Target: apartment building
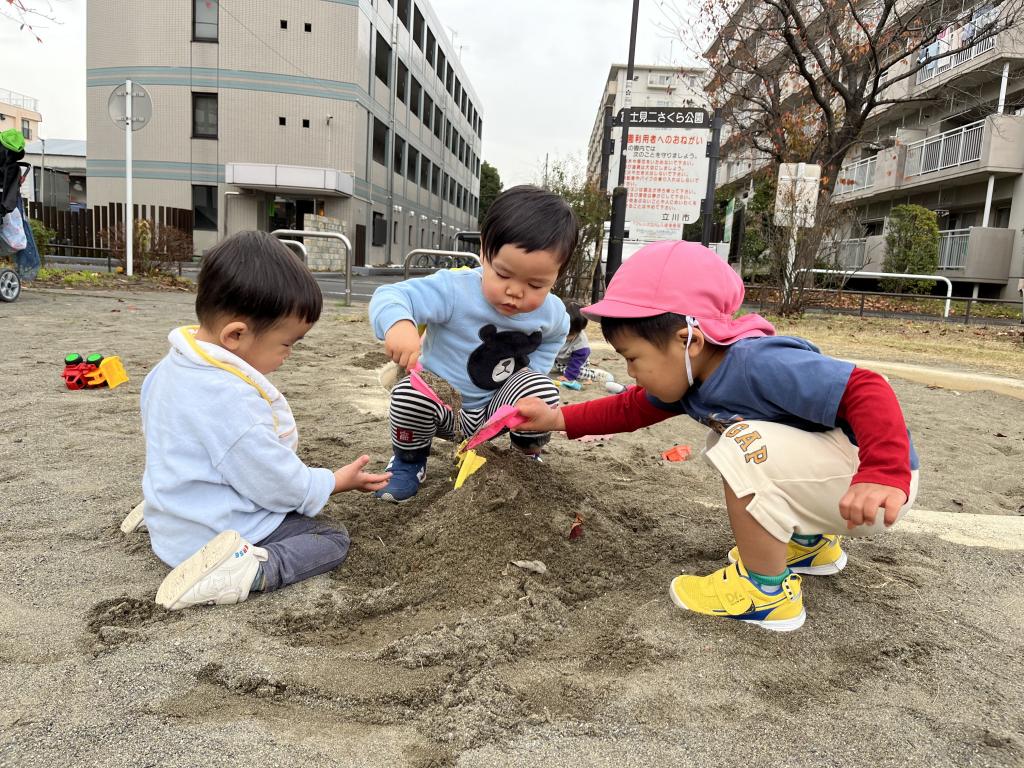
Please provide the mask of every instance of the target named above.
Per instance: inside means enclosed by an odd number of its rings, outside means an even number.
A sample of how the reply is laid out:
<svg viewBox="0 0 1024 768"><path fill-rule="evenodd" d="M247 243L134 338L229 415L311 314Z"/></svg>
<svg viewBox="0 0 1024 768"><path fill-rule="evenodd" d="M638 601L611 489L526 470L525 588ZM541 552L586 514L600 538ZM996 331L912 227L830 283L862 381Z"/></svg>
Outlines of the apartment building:
<svg viewBox="0 0 1024 768"><path fill-rule="evenodd" d="M144 86L153 100L150 124L134 133L134 199L136 203L194 209L196 253L201 253L228 234L245 229L310 228L344 232L353 243L356 265L399 263L411 248L450 246L457 232L477 229L483 107L436 14L426 0L136 0L128 13L123 2L91 0L88 7L88 201L91 206L124 201L125 135L108 116L108 98L115 87L129 79ZM336 268L336 251L308 238L311 267Z"/></svg>
<svg viewBox="0 0 1024 768"><path fill-rule="evenodd" d="M707 108L708 104L704 91L704 85L707 74L707 67L683 67L659 65L634 65L632 96L632 107L677 107L686 106ZM598 107L588 147L587 166L588 179L596 181L601 178L602 158L602 145L605 117L608 107L613 118L624 106L627 66L623 64L611 64ZM617 128L612 131L611 155L608 159L608 181L607 188L609 192L616 186L618 177L618 153L614 148L620 138L620 132Z"/></svg>
<svg viewBox="0 0 1024 768"><path fill-rule="evenodd" d="M27 142L38 138L38 127L42 120L37 99L8 89L0 89L0 132L13 129L20 131Z"/></svg>
<svg viewBox="0 0 1024 768"><path fill-rule="evenodd" d="M897 101L874 113L861 140L849 155L836 183L834 201L854 207L860 226L842 241L839 252L844 269L881 272L885 256L885 235L889 212L899 204L918 204L937 212L940 231L940 260L937 274L952 280L957 294L1006 299L1019 298L1019 281L1024 278L1024 33L1012 28L970 44L977 31L997 12L987 2L971 7L969 2L923 54L929 57L961 48L965 50L935 61L895 85L883 97ZM727 143L719 186L740 182L768 161L741 140ZM906 72L917 63L909 60L900 65ZM795 81L791 93L800 93L802 86Z"/></svg>

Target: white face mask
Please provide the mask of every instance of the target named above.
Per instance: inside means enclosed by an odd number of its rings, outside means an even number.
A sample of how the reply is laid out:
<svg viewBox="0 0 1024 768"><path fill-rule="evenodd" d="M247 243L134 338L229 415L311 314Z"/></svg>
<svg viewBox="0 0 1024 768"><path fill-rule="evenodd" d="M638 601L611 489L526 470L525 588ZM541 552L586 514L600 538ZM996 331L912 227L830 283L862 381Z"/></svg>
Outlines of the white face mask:
<svg viewBox="0 0 1024 768"><path fill-rule="evenodd" d="M686 315L687 329L687 341L684 350L685 365L687 378L688 382L688 386L692 387L694 383L692 372L691 361L688 352L689 347L692 340L692 336L693 328L699 327L699 323L697 319Z"/></svg>

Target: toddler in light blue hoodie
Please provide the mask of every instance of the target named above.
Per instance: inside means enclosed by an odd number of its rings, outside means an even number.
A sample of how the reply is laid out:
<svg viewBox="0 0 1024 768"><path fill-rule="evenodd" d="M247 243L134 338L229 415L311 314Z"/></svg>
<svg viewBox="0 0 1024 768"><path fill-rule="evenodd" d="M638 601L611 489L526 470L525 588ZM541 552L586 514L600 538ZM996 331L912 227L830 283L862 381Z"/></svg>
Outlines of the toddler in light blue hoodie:
<svg viewBox="0 0 1024 768"><path fill-rule="evenodd" d="M295 455L299 435L288 402L265 376L278 369L321 315L323 294L304 264L273 236L259 232L243 232L226 239L207 254L199 276L196 310L200 325L178 328L169 333L170 353L146 376L141 395L142 422L146 440L143 515L155 554L173 568L157 591L157 602L172 610L199 604L224 604L244 601L252 591L270 591L333 569L346 558L349 535L315 520L331 494L346 490L378 491L390 476L364 473L367 455L336 471L308 467Z"/></svg>

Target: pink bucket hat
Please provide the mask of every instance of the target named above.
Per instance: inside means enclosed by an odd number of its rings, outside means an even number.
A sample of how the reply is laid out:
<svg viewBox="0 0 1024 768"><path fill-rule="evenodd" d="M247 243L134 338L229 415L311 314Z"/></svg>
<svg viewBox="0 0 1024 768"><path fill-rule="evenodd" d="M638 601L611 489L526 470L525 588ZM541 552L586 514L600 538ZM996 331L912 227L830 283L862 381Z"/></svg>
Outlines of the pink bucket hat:
<svg viewBox="0 0 1024 768"><path fill-rule="evenodd" d="M766 319L754 313L732 318L743 302L744 288L742 280L734 270L714 252L698 243L672 240L653 243L640 249L617 270L602 300L581 310L587 315L595 317L642 318L667 313L675 313L692 319L692 325L699 328L710 342L726 346L745 338L775 335L775 329Z"/></svg>

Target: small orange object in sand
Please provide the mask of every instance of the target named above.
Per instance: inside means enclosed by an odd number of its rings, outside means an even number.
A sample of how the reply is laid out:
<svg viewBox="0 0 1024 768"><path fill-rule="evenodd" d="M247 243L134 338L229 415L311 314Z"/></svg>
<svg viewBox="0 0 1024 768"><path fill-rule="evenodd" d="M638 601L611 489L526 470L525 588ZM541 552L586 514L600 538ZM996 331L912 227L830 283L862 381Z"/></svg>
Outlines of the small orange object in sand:
<svg viewBox="0 0 1024 768"><path fill-rule="evenodd" d="M574 520L571 526L568 536L569 540L573 540L583 535L583 527L584 519L583 515L577 512Z"/></svg>
<svg viewBox="0 0 1024 768"><path fill-rule="evenodd" d="M670 462L680 462L688 460L690 458L692 451L691 447L687 445L677 445L661 453L663 459Z"/></svg>

